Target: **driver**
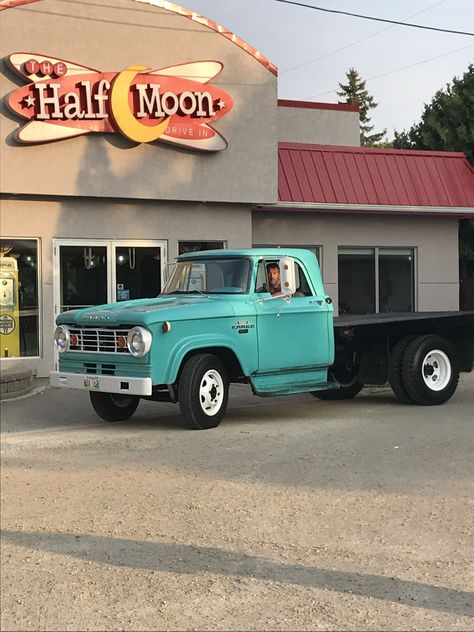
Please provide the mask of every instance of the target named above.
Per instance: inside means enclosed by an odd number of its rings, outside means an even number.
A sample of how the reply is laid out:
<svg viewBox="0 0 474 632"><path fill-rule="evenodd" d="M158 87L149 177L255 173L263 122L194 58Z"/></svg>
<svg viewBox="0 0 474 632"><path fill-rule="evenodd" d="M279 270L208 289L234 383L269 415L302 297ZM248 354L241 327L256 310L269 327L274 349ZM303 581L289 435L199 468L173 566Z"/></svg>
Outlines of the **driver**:
<svg viewBox="0 0 474 632"><path fill-rule="evenodd" d="M278 263L269 263L266 268L269 285L269 290L272 296L277 296L282 295L281 288L280 270Z"/></svg>

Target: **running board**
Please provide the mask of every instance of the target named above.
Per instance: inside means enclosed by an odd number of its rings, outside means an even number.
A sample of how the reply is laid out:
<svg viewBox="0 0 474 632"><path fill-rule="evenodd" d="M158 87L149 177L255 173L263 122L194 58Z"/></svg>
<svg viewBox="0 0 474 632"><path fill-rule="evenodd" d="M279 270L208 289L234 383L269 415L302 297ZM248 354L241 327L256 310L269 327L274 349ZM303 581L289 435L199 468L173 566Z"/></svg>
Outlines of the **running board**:
<svg viewBox="0 0 474 632"><path fill-rule="evenodd" d="M338 384L327 381L327 369L306 371L281 373L275 373L262 375L252 376L250 380L254 394L264 397L302 393L323 390L330 390L339 388Z"/></svg>

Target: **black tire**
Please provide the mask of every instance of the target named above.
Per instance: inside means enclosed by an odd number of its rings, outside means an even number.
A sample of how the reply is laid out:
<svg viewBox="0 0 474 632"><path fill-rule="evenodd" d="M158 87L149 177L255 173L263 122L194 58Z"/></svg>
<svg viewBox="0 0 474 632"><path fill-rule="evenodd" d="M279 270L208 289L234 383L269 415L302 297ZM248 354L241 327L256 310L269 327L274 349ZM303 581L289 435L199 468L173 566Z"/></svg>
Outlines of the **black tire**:
<svg viewBox="0 0 474 632"><path fill-rule="evenodd" d="M350 367L339 367L330 372L332 378L340 384L340 387L336 389L313 391L311 394L315 397L322 400L346 400L354 398L362 389L364 385L358 380L358 371L357 367L354 366Z"/></svg>
<svg viewBox="0 0 474 632"><path fill-rule="evenodd" d="M393 392L400 403L407 404L413 404L414 400L408 394L403 383L402 372L403 358L406 350L410 343L414 340L415 336L411 335L399 340L392 349L389 360L389 382Z"/></svg>
<svg viewBox="0 0 474 632"><path fill-rule="evenodd" d="M217 427L223 419L227 407L229 388L229 382L225 366L217 356L211 354L201 353L191 357L184 366L179 380L178 391L179 404L184 421L189 428L197 430L210 429Z"/></svg>
<svg viewBox="0 0 474 632"><path fill-rule="evenodd" d="M89 393L92 406L99 417L106 421L110 422L123 421L128 419L133 415L136 410L140 400L140 396L97 392L92 391Z"/></svg>
<svg viewBox="0 0 474 632"><path fill-rule="evenodd" d="M444 338L436 335L417 336L408 346L403 357L402 368L402 375L403 383L408 395L416 404L428 406L442 404L450 399L456 390L459 378L459 371L455 351L450 342Z"/></svg>

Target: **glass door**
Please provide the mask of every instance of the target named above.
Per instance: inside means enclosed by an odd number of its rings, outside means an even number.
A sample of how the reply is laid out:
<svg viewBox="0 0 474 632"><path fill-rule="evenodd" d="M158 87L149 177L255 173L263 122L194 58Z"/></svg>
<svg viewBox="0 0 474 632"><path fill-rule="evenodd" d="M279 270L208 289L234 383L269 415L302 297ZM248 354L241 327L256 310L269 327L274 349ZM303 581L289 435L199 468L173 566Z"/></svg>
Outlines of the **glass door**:
<svg viewBox="0 0 474 632"><path fill-rule="evenodd" d="M55 243L54 248L56 262L55 269L55 297L56 313L107 303L111 301L108 279L110 275L110 247L108 242L91 241L84 243L74 240L64 240Z"/></svg>
<svg viewBox="0 0 474 632"><path fill-rule="evenodd" d="M165 278L167 251L165 241L79 240L54 240L54 281L55 315L65 311L103 304L142 298L151 298L160 294Z"/></svg>
<svg viewBox="0 0 474 632"><path fill-rule="evenodd" d="M113 285L114 290L113 297L113 302L144 298L153 298L160 294L164 280L164 275L166 259L165 243L156 241L150 242L137 241L131 242L119 242L115 241L112 245L113 249L114 272Z"/></svg>

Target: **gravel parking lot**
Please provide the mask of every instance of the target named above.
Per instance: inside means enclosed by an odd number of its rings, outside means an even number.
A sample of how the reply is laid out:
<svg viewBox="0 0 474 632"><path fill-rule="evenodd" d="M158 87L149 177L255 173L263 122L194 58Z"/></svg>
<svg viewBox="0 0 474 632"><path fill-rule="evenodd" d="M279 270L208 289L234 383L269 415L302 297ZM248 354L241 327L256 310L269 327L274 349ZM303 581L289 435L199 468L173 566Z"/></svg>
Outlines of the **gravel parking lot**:
<svg viewBox="0 0 474 632"><path fill-rule="evenodd" d="M233 388L228 415L217 430L198 432L184 431L176 406L142 402L133 420L109 425L96 419L84 393L44 389L27 398L2 404L2 591L1 630L474 630L474 434L473 429L474 375L464 375L455 397L443 407L400 406L388 389L371 389L349 402L321 402L308 395L271 399L255 399L244 386Z"/></svg>

